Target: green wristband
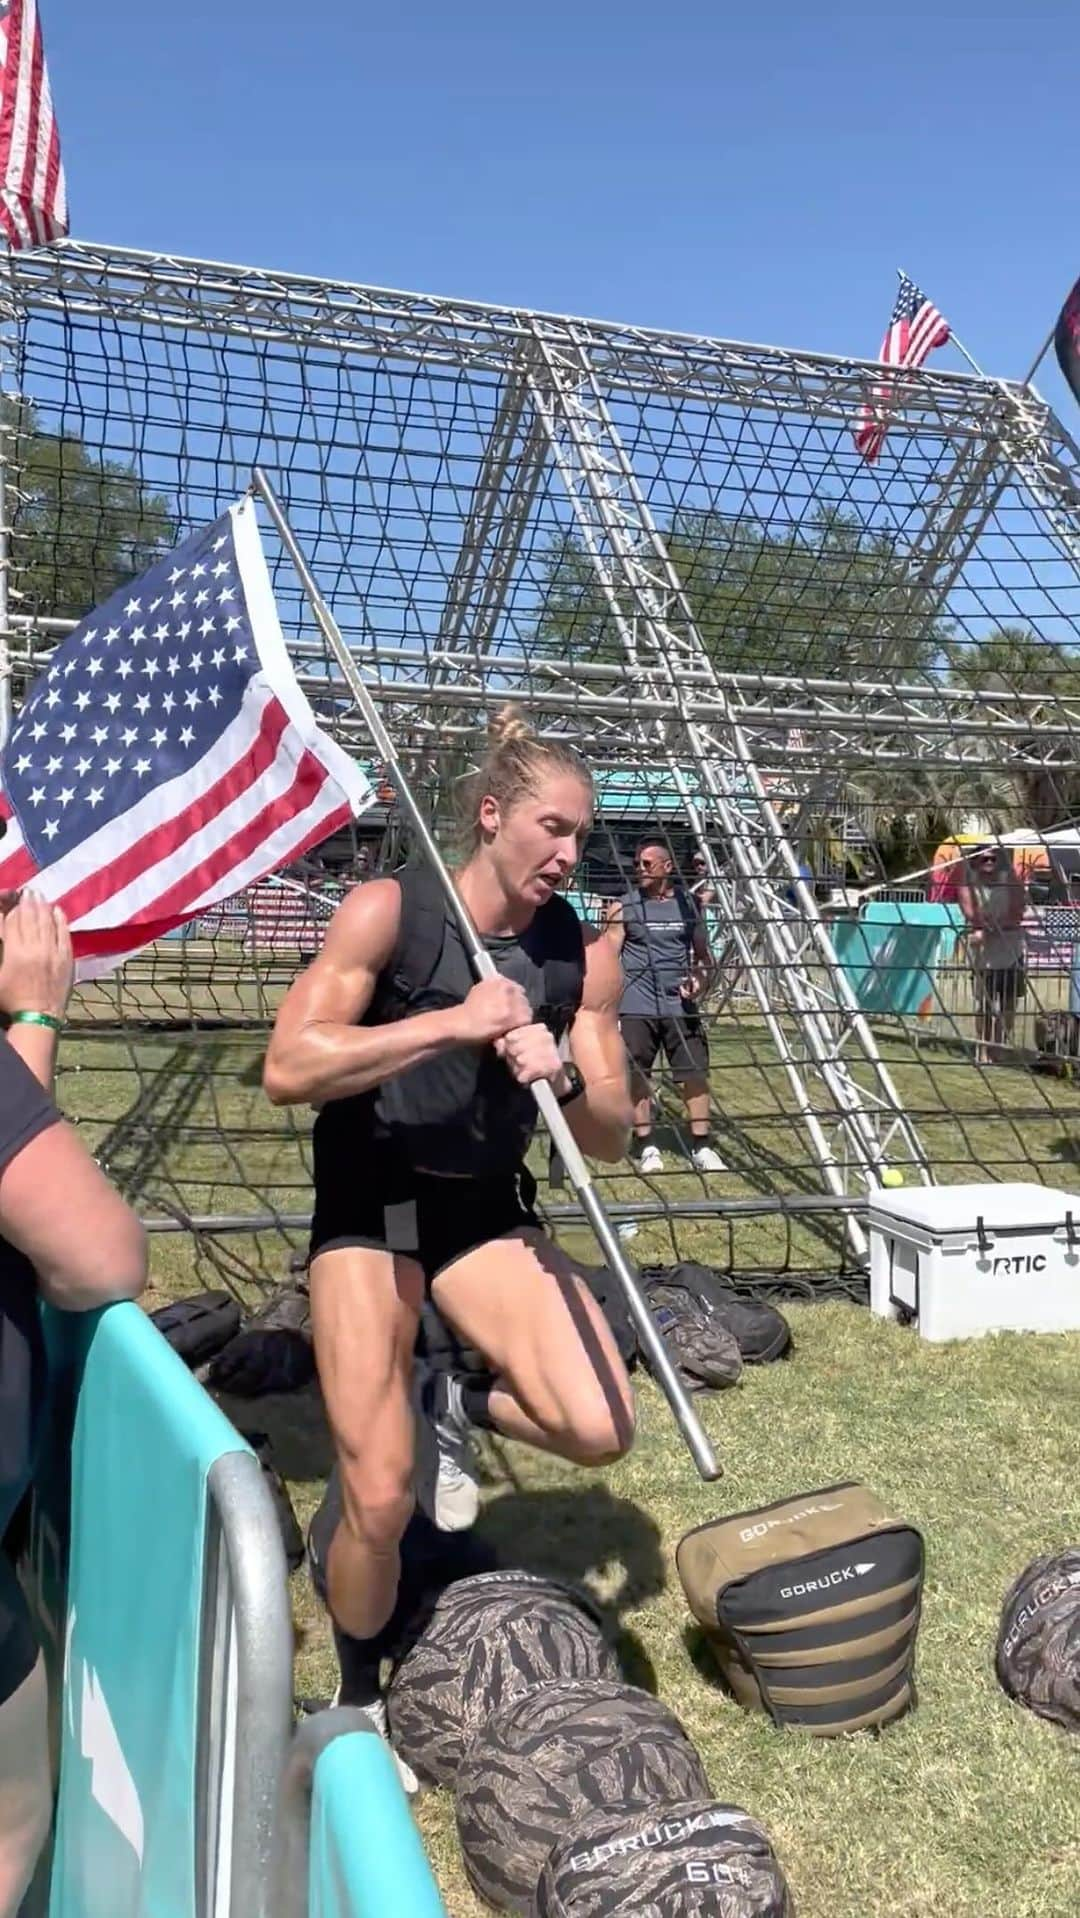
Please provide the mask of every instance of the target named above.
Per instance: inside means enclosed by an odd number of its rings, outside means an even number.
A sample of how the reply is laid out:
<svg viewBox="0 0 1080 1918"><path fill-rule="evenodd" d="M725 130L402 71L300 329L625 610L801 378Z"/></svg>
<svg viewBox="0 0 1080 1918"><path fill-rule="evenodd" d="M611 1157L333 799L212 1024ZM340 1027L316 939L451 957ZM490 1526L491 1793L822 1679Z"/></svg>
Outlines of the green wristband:
<svg viewBox="0 0 1080 1918"><path fill-rule="evenodd" d="M20 1010L10 1014L10 1024L22 1023L40 1025L48 1028L59 1035L63 1029L64 1021L56 1016L41 1012L29 1010Z"/></svg>

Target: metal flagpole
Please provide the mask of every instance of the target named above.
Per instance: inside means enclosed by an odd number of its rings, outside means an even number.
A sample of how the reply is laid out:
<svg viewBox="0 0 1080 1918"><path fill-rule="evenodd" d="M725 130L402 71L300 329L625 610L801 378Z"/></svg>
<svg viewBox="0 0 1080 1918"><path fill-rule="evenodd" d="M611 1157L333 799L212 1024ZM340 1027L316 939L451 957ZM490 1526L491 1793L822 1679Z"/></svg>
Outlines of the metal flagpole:
<svg viewBox="0 0 1080 1918"><path fill-rule="evenodd" d="M607 1264L617 1279L651 1370L665 1395L702 1479L714 1480L722 1474L715 1453L677 1373L593 1183L585 1161L551 1086L541 1081L529 1088ZM468 913L405 775L394 744L367 686L359 675L334 618L322 598L283 509L263 470L255 467L252 484L265 503L305 591L318 624L392 780L424 854L437 875L478 979L498 977L496 968Z"/></svg>

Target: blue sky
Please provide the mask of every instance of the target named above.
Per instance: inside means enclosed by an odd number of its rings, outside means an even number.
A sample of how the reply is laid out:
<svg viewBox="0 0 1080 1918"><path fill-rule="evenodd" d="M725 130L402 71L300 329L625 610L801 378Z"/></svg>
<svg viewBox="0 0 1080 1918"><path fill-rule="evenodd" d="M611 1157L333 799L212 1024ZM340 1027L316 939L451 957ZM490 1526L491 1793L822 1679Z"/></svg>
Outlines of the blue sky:
<svg viewBox="0 0 1080 1918"><path fill-rule="evenodd" d="M772 6L630 0L547 0L543 6L414 0L393 23L356 0L187 0L182 8L156 0L41 0L77 237L843 353L876 354L901 264L923 285L985 368L1010 377L1025 373L1080 265L1080 168L1076 135L1080 16L1075 0L1028 0L995 22L988 8L913 0L900 12L869 0L775 0ZM1068 419L1072 401L1050 365L1041 382Z"/></svg>

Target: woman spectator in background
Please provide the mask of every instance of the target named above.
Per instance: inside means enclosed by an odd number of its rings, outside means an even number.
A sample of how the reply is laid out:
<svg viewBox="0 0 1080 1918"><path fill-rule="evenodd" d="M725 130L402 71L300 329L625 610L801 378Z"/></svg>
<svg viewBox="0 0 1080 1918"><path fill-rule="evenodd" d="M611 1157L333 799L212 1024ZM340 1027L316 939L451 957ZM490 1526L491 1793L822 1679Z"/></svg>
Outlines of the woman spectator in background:
<svg viewBox="0 0 1080 1918"><path fill-rule="evenodd" d="M39 1297L66 1310L82 1311L139 1295L146 1278L146 1244L143 1228L52 1102L57 1043L73 981L72 945L63 913L28 892L2 903L0 974L0 1065L0 1541L29 1486L44 1399L45 1353L38 1308ZM0 1547L0 1918L15 1918L49 1828L52 1796L47 1737L46 1680L29 1613L9 1557Z"/></svg>
<svg viewBox="0 0 1080 1918"><path fill-rule="evenodd" d="M963 876L957 890L957 901L967 924L968 953L974 979L976 1063L989 1065L1011 1045L1017 1005L1024 990L1025 937L1022 924L1026 906L1026 891L1006 848L991 845L978 848L965 861Z"/></svg>

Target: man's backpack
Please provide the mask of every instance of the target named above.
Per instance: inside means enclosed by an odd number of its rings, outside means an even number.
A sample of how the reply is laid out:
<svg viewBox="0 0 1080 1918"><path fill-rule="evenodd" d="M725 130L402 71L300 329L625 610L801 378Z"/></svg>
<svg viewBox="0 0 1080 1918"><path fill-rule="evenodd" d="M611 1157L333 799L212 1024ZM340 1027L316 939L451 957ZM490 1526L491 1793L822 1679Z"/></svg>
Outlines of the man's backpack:
<svg viewBox="0 0 1080 1918"><path fill-rule="evenodd" d="M766 1363L786 1355L793 1343L790 1328L780 1311L763 1301L742 1297L712 1269L689 1260L672 1266L644 1266L640 1272L641 1285L649 1304L673 1312L679 1318L725 1332L734 1340L744 1364Z"/></svg>
<svg viewBox="0 0 1080 1918"><path fill-rule="evenodd" d="M433 981L443 954L450 910L437 875L426 865L407 866L395 875L401 894L399 931L391 959L381 972L363 1024L379 1024L405 1017ZM564 898L556 894L539 908L524 937L526 941L536 927L545 947L544 969L545 995L538 1016L559 1039L569 1027L581 1003L584 981L584 943L580 920ZM447 1005L461 1002L476 981L466 954L460 951L460 967L440 995Z"/></svg>

